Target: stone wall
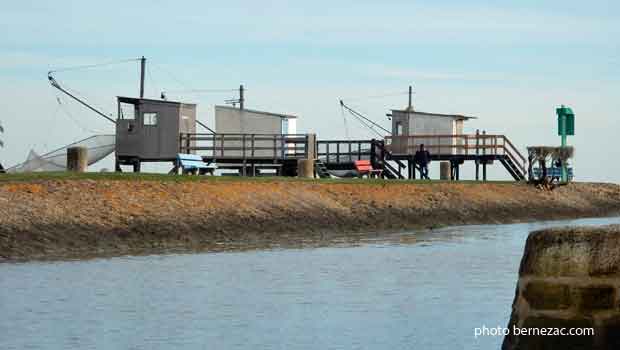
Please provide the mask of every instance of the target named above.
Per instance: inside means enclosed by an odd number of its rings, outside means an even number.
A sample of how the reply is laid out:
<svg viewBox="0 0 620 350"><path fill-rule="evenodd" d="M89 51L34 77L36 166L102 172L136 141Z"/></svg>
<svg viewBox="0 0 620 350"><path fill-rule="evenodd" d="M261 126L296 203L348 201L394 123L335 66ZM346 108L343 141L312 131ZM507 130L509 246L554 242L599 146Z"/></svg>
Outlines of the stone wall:
<svg viewBox="0 0 620 350"><path fill-rule="evenodd" d="M519 272L519 278L508 327L511 332L504 339L502 350L528 349L620 349L620 225L601 227L582 227L544 230L531 233L527 241ZM593 334L579 336L559 335L518 335L514 333L515 326L520 330L527 329L532 333L533 329L566 328L593 328Z"/></svg>

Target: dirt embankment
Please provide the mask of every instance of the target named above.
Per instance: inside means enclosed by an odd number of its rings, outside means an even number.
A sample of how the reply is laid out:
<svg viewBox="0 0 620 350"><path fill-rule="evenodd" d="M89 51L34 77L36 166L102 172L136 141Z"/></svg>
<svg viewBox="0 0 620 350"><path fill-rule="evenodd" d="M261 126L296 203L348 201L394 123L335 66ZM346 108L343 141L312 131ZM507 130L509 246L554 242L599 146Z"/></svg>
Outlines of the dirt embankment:
<svg viewBox="0 0 620 350"><path fill-rule="evenodd" d="M620 186L611 184L573 184L549 192L518 184L434 183L430 184L375 182L344 183L301 181L193 181L189 182L100 180L43 180L30 182L11 182L0 184L0 260L63 258L149 253L164 250L222 250L234 246L263 245L326 241L337 235L341 237L353 236L357 233L396 230L443 225L487 223L504 223L532 220L620 215Z"/></svg>

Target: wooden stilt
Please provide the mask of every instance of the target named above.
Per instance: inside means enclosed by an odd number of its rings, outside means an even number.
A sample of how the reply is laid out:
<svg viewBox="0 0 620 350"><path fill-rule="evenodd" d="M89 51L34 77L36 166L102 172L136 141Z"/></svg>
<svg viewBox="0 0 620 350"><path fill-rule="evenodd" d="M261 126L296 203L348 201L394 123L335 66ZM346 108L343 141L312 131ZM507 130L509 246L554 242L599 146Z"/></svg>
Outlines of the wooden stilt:
<svg viewBox="0 0 620 350"><path fill-rule="evenodd" d="M139 159L135 159L133 163L133 172L135 173L139 173L141 170L141 163Z"/></svg>

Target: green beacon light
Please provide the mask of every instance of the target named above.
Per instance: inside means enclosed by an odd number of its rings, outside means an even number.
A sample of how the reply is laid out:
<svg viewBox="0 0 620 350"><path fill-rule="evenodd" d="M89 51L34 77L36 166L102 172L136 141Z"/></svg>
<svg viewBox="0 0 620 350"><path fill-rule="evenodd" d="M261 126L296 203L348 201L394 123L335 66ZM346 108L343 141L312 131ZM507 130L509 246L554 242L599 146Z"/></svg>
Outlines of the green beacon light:
<svg viewBox="0 0 620 350"><path fill-rule="evenodd" d="M561 107L556 109L556 113L558 118L558 135L561 136L561 147L567 147L567 136L574 136L575 132L575 116L571 108L562 105ZM568 174L566 162L562 162L562 181L567 183L568 179Z"/></svg>

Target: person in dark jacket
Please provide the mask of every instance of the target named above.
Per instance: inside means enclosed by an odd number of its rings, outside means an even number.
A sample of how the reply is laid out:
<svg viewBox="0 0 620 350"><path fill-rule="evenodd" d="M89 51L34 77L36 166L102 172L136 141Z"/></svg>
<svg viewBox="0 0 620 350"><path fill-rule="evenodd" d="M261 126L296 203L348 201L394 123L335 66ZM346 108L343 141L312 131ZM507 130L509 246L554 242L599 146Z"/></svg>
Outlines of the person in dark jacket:
<svg viewBox="0 0 620 350"><path fill-rule="evenodd" d="M414 160L416 164L418 164L421 174L421 178L424 179L429 179L428 172L428 165L430 162L430 153L425 149L424 144L421 144L419 149L416 153L414 157Z"/></svg>
<svg viewBox="0 0 620 350"><path fill-rule="evenodd" d="M558 168L551 171L557 172L558 171L561 173L562 163L563 162L559 159L555 159L557 160L553 161L553 168ZM554 176L551 178L551 182L555 181L559 182L560 181L560 177L558 176ZM556 174L558 173L554 173L554 175ZM559 169L561 170L557 170L558 169Z"/></svg>

